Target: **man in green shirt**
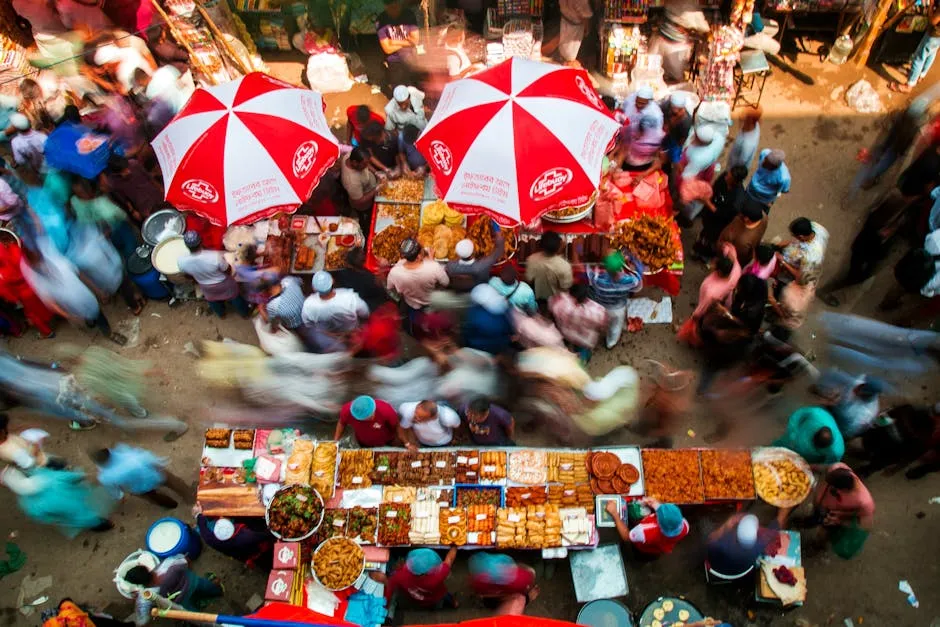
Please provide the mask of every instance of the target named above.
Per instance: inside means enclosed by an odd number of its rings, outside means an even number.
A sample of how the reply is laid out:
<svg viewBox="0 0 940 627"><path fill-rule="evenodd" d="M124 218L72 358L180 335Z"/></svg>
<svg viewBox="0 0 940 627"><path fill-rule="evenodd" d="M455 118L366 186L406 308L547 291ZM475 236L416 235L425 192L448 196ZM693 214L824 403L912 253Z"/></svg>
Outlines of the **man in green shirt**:
<svg viewBox="0 0 940 627"><path fill-rule="evenodd" d="M797 453L812 465L827 465L839 462L843 457L845 450L844 441L833 416L821 407L806 407L797 410L790 416L785 434L774 442L775 446L785 447Z"/></svg>

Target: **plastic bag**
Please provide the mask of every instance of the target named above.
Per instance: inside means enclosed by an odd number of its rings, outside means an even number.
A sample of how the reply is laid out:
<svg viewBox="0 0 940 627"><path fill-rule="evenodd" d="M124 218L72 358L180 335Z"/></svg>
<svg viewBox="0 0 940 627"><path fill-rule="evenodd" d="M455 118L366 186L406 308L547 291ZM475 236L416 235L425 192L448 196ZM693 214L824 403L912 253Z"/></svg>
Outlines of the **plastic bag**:
<svg viewBox="0 0 940 627"><path fill-rule="evenodd" d="M858 525L857 519L853 519L851 526L841 526L834 529L830 532L830 536L832 543L833 552L840 557L844 559L851 559L860 553L870 533Z"/></svg>
<svg viewBox="0 0 940 627"><path fill-rule="evenodd" d="M324 93L332 93L349 91L354 83L350 77L345 58L339 54L321 53L309 56L306 71L306 75L311 89Z"/></svg>
<svg viewBox="0 0 940 627"><path fill-rule="evenodd" d="M287 329L279 328L276 332L272 331L268 323L263 320L260 316L255 316L252 320L253 325L257 334L260 346L265 352L271 355L278 355L287 353L304 352L304 346L298 337Z"/></svg>
<svg viewBox="0 0 940 627"><path fill-rule="evenodd" d="M849 106L859 112L864 113L873 113L883 111L883 106L879 96L870 83L866 80L860 80L849 87L846 93L846 101Z"/></svg>

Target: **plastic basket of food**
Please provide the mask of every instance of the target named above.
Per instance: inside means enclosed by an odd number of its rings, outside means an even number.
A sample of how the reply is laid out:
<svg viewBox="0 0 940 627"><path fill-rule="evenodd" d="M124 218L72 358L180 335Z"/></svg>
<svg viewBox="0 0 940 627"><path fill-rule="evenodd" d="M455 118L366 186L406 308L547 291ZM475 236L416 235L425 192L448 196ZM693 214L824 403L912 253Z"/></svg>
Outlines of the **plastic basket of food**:
<svg viewBox="0 0 940 627"><path fill-rule="evenodd" d="M793 507L800 504L809 496L815 482L812 471L808 463L796 453L788 449L777 447L759 448L752 453L754 483L757 495L766 502L777 507Z"/></svg>
<svg viewBox="0 0 940 627"><path fill-rule="evenodd" d="M314 552L312 562L312 571L316 581L326 589L334 592L346 589L353 585L363 573L365 568L365 555L363 550L356 542L344 537L333 537L320 544Z"/></svg>
<svg viewBox="0 0 940 627"><path fill-rule="evenodd" d="M300 541L311 537L318 529L323 520L324 510L324 504L321 496L317 491L309 486L301 485L291 485L278 490L268 504L265 510L265 522L270 532L277 538L284 541Z"/></svg>

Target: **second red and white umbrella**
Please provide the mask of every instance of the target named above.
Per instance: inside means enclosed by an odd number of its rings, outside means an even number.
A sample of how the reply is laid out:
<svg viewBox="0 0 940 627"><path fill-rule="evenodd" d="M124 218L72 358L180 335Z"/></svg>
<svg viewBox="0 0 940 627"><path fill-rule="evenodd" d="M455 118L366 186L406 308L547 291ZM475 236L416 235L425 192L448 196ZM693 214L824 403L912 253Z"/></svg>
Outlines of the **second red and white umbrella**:
<svg viewBox="0 0 940 627"><path fill-rule="evenodd" d="M504 224L530 223L546 212L586 204L597 189L603 157L619 126L592 86L586 71L517 58L512 58L488 70L448 85L427 127L416 144L428 161L443 199L454 208L467 213L485 212Z"/></svg>

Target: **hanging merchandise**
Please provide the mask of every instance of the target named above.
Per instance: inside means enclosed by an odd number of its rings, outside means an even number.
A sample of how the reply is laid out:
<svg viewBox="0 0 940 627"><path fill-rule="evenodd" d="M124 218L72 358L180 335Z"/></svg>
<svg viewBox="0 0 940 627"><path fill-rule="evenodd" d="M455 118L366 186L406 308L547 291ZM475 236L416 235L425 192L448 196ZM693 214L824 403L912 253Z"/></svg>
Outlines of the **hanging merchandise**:
<svg viewBox="0 0 940 627"><path fill-rule="evenodd" d="M698 80L697 89L700 98L704 101L731 101L734 96L734 69L739 60L744 38L742 30L729 25L723 25L713 30L709 38L708 49L708 58Z"/></svg>
<svg viewBox="0 0 940 627"><path fill-rule="evenodd" d="M605 66L605 75L612 78L626 76L635 65L637 54L646 51L646 39L640 32L638 26L626 27L618 24L614 24L609 27Z"/></svg>
<svg viewBox="0 0 940 627"><path fill-rule="evenodd" d="M743 29L747 25L751 23L754 9L754 0L734 0L730 15L730 24Z"/></svg>

